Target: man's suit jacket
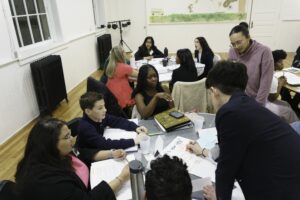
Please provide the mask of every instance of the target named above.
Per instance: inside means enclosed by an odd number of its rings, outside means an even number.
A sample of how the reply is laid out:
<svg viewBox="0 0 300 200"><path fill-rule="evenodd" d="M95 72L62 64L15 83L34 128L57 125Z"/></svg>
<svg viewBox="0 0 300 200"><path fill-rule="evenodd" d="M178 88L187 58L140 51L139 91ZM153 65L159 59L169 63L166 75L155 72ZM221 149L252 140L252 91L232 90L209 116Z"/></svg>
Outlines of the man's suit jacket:
<svg viewBox="0 0 300 200"><path fill-rule="evenodd" d="M216 126L218 133L218 138L220 149L220 154L216 171L216 193L218 199L231 199L231 195L233 187L234 181L238 181L242 189L246 199L261 200L287 199L292 200L300 199L300 136L285 122L268 110L260 105L253 99L241 92L236 92L231 96L230 100L219 109L216 116Z"/></svg>

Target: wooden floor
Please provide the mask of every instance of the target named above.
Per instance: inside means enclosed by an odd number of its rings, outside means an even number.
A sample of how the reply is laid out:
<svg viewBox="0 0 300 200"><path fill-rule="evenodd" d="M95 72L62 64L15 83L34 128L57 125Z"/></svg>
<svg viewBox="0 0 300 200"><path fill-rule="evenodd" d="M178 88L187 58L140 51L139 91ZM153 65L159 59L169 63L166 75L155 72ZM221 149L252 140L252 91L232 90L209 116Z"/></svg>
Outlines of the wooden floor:
<svg viewBox="0 0 300 200"><path fill-rule="evenodd" d="M29 132L37 120L36 118L29 124L6 142L0 146L0 180L7 179L13 180L16 166L23 154L24 148L27 138ZM53 116L63 120L68 121L74 118L82 115L82 113L79 104L79 98L86 90L86 81L83 81L70 92L68 94L69 103L67 104L65 101L61 103L55 111L54 110ZM295 54L289 52L288 57L285 61L285 66L290 66L292 62L293 58ZM102 71L97 71L91 75L98 80L101 75ZM221 59L227 59L227 53L220 53Z"/></svg>

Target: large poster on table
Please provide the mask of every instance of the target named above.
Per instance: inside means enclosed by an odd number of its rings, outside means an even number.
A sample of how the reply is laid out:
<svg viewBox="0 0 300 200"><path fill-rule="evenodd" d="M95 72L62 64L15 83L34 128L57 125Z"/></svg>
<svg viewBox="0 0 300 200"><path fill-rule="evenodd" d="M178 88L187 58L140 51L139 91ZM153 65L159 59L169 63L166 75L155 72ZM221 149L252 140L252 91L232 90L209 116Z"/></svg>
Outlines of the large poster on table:
<svg viewBox="0 0 300 200"><path fill-rule="evenodd" d="M147 13L148 19L148 24L159 24L182 23L209 23L224 22L241 21L245 20L247 15L246 0L146 0Z"/></svg>

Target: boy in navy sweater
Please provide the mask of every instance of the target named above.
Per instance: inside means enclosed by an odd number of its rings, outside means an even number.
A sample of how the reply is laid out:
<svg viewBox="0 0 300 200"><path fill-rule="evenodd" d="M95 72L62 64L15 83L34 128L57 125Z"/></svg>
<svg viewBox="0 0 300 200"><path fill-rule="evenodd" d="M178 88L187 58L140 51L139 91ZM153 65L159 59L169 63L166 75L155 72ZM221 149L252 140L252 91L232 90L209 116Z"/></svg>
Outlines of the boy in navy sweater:
<svg viewBox="0 0 300 200"><path fill-rule="evenodd" d="M126 119L106 114L106 110L104 101L103 97L100 93L92 92L88 92L81 96L80 101L80 105L84 113L82 118L79 123L78 130L77 144L79 148L96 148L100 150L119 149L125 149L136 145L140 143L141 138L146 135L147 131L145 127L141 126L137 126L134 122L131 122ZM113 140L104 138L103 135L104 131L107 126L114 128L118 128L123 129L127 131L136 131L138 134L135 139L127 139Z"/></svg>

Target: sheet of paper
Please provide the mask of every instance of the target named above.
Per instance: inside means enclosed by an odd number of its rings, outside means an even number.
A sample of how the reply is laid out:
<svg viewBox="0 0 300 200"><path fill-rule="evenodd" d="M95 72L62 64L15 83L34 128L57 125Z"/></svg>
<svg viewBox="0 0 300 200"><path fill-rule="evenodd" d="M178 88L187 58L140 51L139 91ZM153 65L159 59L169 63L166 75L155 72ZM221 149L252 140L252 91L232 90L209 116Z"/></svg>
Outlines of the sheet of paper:
<svg viewBox="0 0 300 200"><path fill-rule="evenodd" d="M211 178L211 181L215 182L215 175L216 165L209 161L200 157L198 158L200 159L195 160L191 167L190 166L189 171L190 173L200 177L207 177Z"/></svg>
<svg viewBox="0 0 300 200"><path fill-rule="evenodd" d="M188 139L183 137L177 136L168 146L164 148L162 155L165 154L169 155L170 156L176 156L180 158L187 164L189 170L193 165L193 164L196 160L200 158L201 157L198 157L194 154L191 153L186 150L186 145L190 143L192 141Z"/></svg>
<svg viewBox="0 0 300 200"><path fill-rule="evenodd" d="M297 73L300 72L300 69L299 68L289 67L291 68L286 68L282 70L285 71L293 73Z"/></svg>
<svg viewBox="0 0 300 200"><path fill-rule="evenodd" d="M137 135L137 133L133 131L127 131L119 129L109 128L107 129L105 129L104 134L103 136L107 139L117 140L122 139L134 139ZM136 146L131 147L124 150L127 152L131 152L138 151L138 147Z"/></svg>
<svg viewBox="0 0 300 200"><path fill-rule="evenodd" d="M206 129L198 129L199 139L197 141L202 148L210 149L213 148L218 141L217 136L217 132L216 128L208 128Z"/></svg>
<svg viewBox="0 0 300 200"><path fill-rule="evenodd" d="M135 159L134 153L129 153L131 154L127 154L126 158L128 162L131 162L132 160L136 160Z"/></svg>
<svg viewBox="0 0 300 200"><path fill-rule="evenodd" d="M138 125L138 118L135 118L131 119L127 119L132 122L133 122Z"/></svg>
<svg viewBox="0 0 300 200"><path fill-rule="evenodd" d="M202 129L203 127L204 122L205 120L203 116L201 116L194 112L190 112L192 113L185 113L186 116L194 123L195 129L195 130Z"/></svg>
<svg viewBox="0 0 300 200"><path fill-rule="evenodd" d="M212 185L211 178L209 177L204 178L196 179L192 180L192 185L193 189L192 192L202 191L204 186L211 185Z"/></svg>
<svg viewBox="0 0 300 200"><path fill-rule="evenodd" d="M119 175L123 168L127 163L126 161L118 161L111 159L108 160L100 161L92 163L90 174L90 182L91 188L93 188L99 184L100 182L104 180L108 183L114 179ZM127 182L123 184L122 188L117 192L116 196L118 200L125 200L132 199L132 195L130 181L128 180Z"/></svg>

